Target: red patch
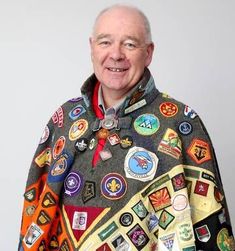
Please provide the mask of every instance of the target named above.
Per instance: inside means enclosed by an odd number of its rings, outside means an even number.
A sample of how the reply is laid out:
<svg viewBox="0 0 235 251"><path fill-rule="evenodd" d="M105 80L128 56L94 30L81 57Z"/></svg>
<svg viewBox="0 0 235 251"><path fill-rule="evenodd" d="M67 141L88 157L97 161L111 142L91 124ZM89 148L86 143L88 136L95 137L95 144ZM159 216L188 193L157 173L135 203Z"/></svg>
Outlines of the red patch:
<svg viewBox="0 0 235 251"><path fill-rule="evenodd" d="M195 187L194 193L204 196L207 196L209 185L209 184L199 181L197 181Z"/></svg>
<svg viewBox="0 0 235 251"><path fill-rule="evenodd" d="M107 245L109 244L105 243L97 249L95 250L98 251L111 251L111 248Z"/></svg>
<svg viewBox="0 0 235 251"><path fill-rule="evenodd" d="M158 211L171 205L171 198L168 190L167 187L165 187L161 189L156 191L149 195L149 199L155 211Z"/></svg>

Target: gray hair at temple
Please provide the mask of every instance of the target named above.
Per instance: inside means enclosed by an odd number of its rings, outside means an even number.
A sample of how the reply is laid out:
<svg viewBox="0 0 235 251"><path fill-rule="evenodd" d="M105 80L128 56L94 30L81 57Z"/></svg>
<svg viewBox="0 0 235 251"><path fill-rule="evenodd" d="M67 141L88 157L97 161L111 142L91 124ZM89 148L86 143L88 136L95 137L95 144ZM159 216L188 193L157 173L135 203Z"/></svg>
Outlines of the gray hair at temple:
<svg viewBox="0 0 235 251"><path fill-rule="evenodd" d="M145 31L146 35L146 43L152 43L152 40L151 29L149 21L145 14L138 8L134 6L130 5L122 4L116 4L102 10L97 16L95 20L95 22L93 26L93 34L94 32L97 21L99 18L101 16L106 12L113 9L118 8L124 8L135 11L142 17L144 24Z"/></svg>

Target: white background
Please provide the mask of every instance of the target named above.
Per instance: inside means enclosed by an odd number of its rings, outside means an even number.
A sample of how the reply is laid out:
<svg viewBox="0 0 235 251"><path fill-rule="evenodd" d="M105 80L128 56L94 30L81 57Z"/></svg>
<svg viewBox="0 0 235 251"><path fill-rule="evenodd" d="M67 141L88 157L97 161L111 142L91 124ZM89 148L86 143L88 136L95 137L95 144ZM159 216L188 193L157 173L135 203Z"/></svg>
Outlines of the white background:
<svg viewBox="0 0 235 251"><path fill-rule="evenodd" d="M0 0L0 112L1 120L0 124L1 140L0 146L1 166L0 184L1 194L0 219L0 251L12 251L17 250L24 190L29 166L40 137L46 123L57 108L67 100L80 95L80 87L83 82L92 72L88 40L94 19L97 14L101 9L119 1L39 0ZM235 228L235 201L234 197L235 185L234 179L235 175L234 152L235 133L234 129L235 83L234 69L235 49L235 0L157 0L139 1L124 1L124 3L132 3L141 8L149 18L152 26L153 38L156 44L154 59L150 68L155 78L158 88L194 108L201 116L211 136L217 155L225 191L234 228Z"/></svg>

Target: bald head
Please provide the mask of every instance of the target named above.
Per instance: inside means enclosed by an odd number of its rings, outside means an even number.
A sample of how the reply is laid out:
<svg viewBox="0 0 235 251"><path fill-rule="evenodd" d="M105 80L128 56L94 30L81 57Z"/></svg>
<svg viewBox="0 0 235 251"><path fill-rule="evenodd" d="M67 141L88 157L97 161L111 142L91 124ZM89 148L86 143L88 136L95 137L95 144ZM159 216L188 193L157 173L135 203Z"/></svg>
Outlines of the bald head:
<svg viewBox="0 0 235 251"><path fill-rule="evenodd" d="M121 18L121 16L125 18L125 15L129 16L130 15L131 15L136 18L136 25L139 25L143 26L144 31L145 41L147 43L151 43L152 41L151 31L150 24L147 17L145 15L141 10L136 7L128 5L126 5L116 4L104 9L100 12L96 18L93 28L93 32L92 37L95 34L97 26L102 18L104 17L111 16L114 14L115 14L119 13Z"/></svg>

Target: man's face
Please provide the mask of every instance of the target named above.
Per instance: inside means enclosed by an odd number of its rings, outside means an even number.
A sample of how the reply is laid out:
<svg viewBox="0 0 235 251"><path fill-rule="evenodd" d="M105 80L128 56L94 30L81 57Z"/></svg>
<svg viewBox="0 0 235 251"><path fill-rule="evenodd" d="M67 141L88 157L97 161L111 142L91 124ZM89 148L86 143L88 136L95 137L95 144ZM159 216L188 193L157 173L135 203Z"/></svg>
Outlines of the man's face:
<svg viewBox="0 0 235 251"><path fill-rule="evenodd" d="M90 40L91 50L91 54L95 75L101 83L102 87L108 90L113 90L126 92L139 81L144 71L144 68L150 64L154 47L152 43L146 44L146 34L142 17L135 11L123 8L116 8L108 11L102 14L98 19L95 26L93 36Z"/></svg>

